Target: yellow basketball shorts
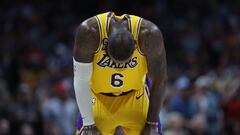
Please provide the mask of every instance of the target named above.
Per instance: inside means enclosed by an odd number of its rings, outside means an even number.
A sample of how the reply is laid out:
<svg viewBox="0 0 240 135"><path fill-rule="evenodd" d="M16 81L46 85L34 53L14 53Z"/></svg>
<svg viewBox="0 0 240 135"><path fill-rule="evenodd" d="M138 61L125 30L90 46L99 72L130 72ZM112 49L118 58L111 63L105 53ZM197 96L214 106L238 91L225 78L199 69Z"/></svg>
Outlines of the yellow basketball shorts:
<svg viewBox="0 0 240 135"><path fill-rule="evenodd" d="M143 89L145 88L142 89L137 91L133 91L125 95L119 96L107 96L102 94L98 94L92 93L93 99L93 107L94 119L97 127L103 135L113 135L115 132L116 127L120 126L124 128L123 129L126 135L139 135L145 124L148 109L149 105L148 92Z"/></svg>

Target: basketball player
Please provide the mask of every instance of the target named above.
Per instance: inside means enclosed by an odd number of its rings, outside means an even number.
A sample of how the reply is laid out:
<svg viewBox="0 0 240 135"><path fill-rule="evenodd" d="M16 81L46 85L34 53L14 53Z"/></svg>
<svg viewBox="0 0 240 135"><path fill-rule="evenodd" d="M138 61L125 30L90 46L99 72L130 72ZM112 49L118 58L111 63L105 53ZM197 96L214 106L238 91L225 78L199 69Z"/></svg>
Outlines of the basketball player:
<svg viewBox="0 0 240 135"><path fill-rule="evenodd" d="M137 16L125 14L121 16L117 16L112 12L107 12L88 19L81 23L77 30L75 39L74 54L74 86L76 95L76 99L82 116L83 127L77 131L77 134L86 135L111 135L115 134L136 135L153 135L162 134L157 130L160 130L158 120L161 103L162 103L166 80L166 63L165 52L162 34L156 25L149 21L141 18ZM147 80L148 74L152 82L150 90L146 80Z"/></svg>

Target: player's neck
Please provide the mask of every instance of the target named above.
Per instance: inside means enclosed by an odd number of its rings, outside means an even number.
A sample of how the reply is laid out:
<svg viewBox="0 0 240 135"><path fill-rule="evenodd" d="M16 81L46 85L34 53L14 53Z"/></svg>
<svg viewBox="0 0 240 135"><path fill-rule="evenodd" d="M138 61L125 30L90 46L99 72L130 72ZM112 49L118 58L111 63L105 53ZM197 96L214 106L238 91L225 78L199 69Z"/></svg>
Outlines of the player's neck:
<svg viewBox="0 0 240 135"><path fill-rule="evenodd" d="M110 34L115 31L122 29L124 29L128 30L128 23L126 19L120 19L112 17L110 21L109 31L109 35Z"/></svg>

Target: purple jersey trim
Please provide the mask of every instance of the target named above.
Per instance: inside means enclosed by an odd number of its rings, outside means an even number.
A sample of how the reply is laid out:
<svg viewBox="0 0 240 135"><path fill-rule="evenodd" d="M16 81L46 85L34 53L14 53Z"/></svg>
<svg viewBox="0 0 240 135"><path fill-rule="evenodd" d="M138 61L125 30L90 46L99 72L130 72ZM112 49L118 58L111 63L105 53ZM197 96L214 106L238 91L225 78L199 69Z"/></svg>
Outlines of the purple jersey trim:
<svg viewBox="0 0 240 135"><path fill-rule="evenodd" d="M163 135L162 128L160 120L160 117L158 120L158 133L161 135Z"/></svg>
<svg viewBox="0 0 240 135"><path fill-rule="evenodd" d="M148 87L148 89L151 90L152 84L152 82L148 74L146 76L146 83ZM163 135L162 128L160 121L160 117L158 120L158 133L161 135ZM147 90L145 91L148 92ZM149 92L152 93L150 91ZM148 96L148 98L149 98L149 97Z"/></svg>
<svg viewBox="0 0 240 135"><path fill-rule="evenodd" d="M77 130L80 130L82 128L83 124L81 115L79 114L77 121Z"/></svg>
<svg viewBox="0 0 240 135"><path fill-rule="evenodd" d="M151 90L152 84L152 82L148 74L146 76L146 83L149 89L150 90Z"/></svg>

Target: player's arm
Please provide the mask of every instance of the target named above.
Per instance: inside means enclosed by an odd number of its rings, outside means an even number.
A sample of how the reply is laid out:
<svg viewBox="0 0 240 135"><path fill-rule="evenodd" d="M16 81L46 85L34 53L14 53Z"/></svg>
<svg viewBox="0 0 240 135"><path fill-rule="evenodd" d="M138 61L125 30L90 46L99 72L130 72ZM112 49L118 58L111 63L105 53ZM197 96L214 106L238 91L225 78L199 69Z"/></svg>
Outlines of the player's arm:
<svg viewBox="0 0 240 135"><path fill-rule="evenodd" d="M140 37L139 36L140 47L142 51L145 55L147 59L148 69L148 73L152 82L152 87L150 91L150 101L148 113L147 118L147 123L153 124L158 122L159 113L161 108L161 105L163 101L166 82L167 80L167 69L166 56L163 38L161 32L157 26L149 21L145 20L143 20L141 28Z"/></svg>
<svg viewBox="0 0 240 135"><path fill-rule="evenodd" d="M86 20L79 25L76 31L75 37L74 50L74 56L75 60L76 60L83 63L91 63L93 59L94 53L97 49L99 44L100 37L99 36L99 32L96 20L93 17L87 20Z"/></svg>
<svg viewBox="0 0 240 135"><path fill-rule="evenodd" d="M94 123L92 111L91 107L92 105L92 101L90 89L89 85L89 81L91 77L92 73L92 62L95 50L97 49L99 42L99 37L97 24L95 18L90 18L79 25L76 31L75 37L74 50L74 56L73 60L74 66L74 86L77 103L81 114L83 119L83 124L84 126L89 125L93 125Z"/></svg>

